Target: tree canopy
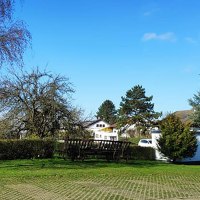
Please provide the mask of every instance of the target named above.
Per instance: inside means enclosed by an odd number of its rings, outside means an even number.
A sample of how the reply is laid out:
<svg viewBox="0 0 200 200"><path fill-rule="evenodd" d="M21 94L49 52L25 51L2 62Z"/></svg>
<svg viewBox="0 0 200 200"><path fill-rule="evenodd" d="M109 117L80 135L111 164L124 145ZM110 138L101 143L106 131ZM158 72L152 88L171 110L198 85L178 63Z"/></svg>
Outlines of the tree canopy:
<svg viewBox="0 0 200 200"><path fill-rule="evenodd" d="M161 123L161 136L158 140L158 150L163 154L174 162L180 159L188 157L192 157L196 151L197 147L197 142L195 134L191 131L189 127L184 125L179 118L174 115L176 114L169 114Z"/></svg>
<svg viewBox="0 0 200 200"><path fill-rule="evenodd" d="M145 90L141 85L137 85L127 91L125 96L120 99L122 99L120 104L118 122L119 126L123 126L128 124L130 125L134 124L137 126L142 126L147 127L151 125L154 120L158 118L158 117L162 114L154 111L154 104L151 102L153 98L153 96L146 96L145 91Z"/></svg>
<svg viewBox="0 0 200 200"><path fill-rule="evenodd" d="M107 122L108 123L112 124L116 122L116 115L117 111L116 111L114 103L110 100L105 100L100 106L98 109L96 116L96 117L101 119Z"/></svg>
<svg viewBox="0 0 200 200"><path fill-rule="evenodd" d="M14 20L13 15L14 5L15 1L13 0L0 0L0 67L4 64L11 64L15 63L21 65L22 65L23 61L23 55L25 50L31 39L31 35L29 31L28 31L24 22L18 20Z"/></svg>
<svg viewBox="0 0 200 200"><path fill-rule="evenodd" d="M59 129L65 129L64 125L64 121L74 121L72 116L75 111L71 104L71 95L74 91L68 78L62 76L56 75L55 76L50 73L46 72L42 72L37 69L27 72L22 70L18 73L14 71L10 72L9 76L1 77L0 84L0 100L1 122L4 121L8 122L9 131L18 134L25 132L27 134L35 134L42 138L48 136L54 136Z"/></svg>

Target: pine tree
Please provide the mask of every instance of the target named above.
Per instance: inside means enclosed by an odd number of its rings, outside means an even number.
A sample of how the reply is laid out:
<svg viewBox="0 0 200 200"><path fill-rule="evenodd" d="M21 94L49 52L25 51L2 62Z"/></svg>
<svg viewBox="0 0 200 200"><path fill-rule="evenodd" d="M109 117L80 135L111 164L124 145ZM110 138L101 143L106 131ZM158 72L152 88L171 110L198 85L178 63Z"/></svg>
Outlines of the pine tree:
<svg viewBox="0 0 200 200"><path fill-rule="evenodd" d="M128 124L130 125L134 124L138 127L147 127L151 125L154 121L156 119L161 115L161 113L155 112L154 109L154 104L151 102L153 98L153 96L147 97L145 93L145 89L140 85L136 85L131 89L126 92L126 96L122 98L122 102L121 100L119 111L118 124L120 127Z"/></svg>
<svg viewBox="0 0 200 200"><path fill-rule="evenodd" d="M116 122L116 111L114 103L110 100L105 100L98 109L97 114L96 112L96 117L101 119L107 122L108 123L112 124Z"/></svg>

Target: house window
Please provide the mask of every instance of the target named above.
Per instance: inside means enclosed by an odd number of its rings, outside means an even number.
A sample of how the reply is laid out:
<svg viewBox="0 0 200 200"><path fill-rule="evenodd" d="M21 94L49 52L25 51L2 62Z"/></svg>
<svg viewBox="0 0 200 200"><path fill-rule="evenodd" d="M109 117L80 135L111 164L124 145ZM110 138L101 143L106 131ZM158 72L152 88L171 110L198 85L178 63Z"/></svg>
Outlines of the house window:
<svg viewBox="0 0 200 200"><path fill-rule="evenodd" d="M116 136L112 136L111 135L110 140L115 141L117 141L117 137Z"/></svg>
<svg viewBox="0 0 200 200"><path fill-rule="evenodd" d="M107 140L107 136L104 136L104 139Z"/></svg>
<svg viewBox="0 0 200 200"><path fill-rule="evenodd" d="M102 135L100 135L100 138L102 138Z"/></svg>
<svg viewBox="0 0 200 200"><path fill-rule="evenodd" d="M96 127L99 127L99 124L96 124Z"/></svg>
<svg viewBox="0 0 200 200"><path fill-rule="evenodd" d="M105 124L103 124L103 127L105 127Z"/></svg>
<svg viewBox="0 0 200 200"><path fill-rule="evenodd" d="M100 124L100 127L102 127L102 124Z"/></svg>
<svg viewBox="0 0 200 200"><path fill-rule="evenodd" d="M99 138L99 134L96 134L96 138Z"/></svg>

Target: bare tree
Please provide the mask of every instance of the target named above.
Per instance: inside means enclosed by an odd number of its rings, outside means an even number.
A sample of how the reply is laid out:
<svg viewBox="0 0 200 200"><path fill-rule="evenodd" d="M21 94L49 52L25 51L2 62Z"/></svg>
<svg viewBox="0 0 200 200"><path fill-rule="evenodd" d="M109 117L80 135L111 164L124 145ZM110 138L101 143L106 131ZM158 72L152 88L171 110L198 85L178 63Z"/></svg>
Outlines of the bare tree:
<svg viewBox="0 0 200 200"><path fill-rule="evenodd" d="M35 134L42 138L49 136L54 136L61 128L66 120L71 121L69 120L75 121L72 117L74 110L73 106L71 104L71 96L74 91L68 78L59 75L55 76L47 72L41 72L38 68L29 72L21 70L18 73L14 71L10 72L9 76L1 77L0 84L0 109L2 120L6 120L10 122L9 129L14 133L19 136L19 132L20 133L24 132L28 134Z"/></svg>
<svg viewBox="0 0 200 200"><path fill-rule="evenodd" d="M90 116L84 117L84 111L81 109L76 107L72 109L70 113L70 117L66 118L64 121L62 129L63 130L65 134L65 138L68 137L66 138L78 139L76 138L87 139L92 137L91 131L90 133L85 127L87 123L90 119L91 122L91 118Z"/></svg>
<svg viewBox="0 0 200 200"><path fill-rule="evenodd" d="M31 36L30 32L27 30L25 25L23 21L15 21L12 16L13 12L14 0L0 0L0 67L4 64L11 64L16 63L20 65L24 64L23 63L23 54L28 44L30 44Z"/></svg>

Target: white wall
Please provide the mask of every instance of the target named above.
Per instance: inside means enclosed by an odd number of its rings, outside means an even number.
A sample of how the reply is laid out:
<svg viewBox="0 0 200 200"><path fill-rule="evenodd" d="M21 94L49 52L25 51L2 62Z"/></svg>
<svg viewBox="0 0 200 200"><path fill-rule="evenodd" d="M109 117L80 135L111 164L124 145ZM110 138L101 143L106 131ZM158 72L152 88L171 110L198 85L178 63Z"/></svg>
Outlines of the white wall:
<svg viewBox="0 0 200 200"><path fill-rule="evenodd" d="M161 134L161 131L160 133L157 129L156 131L152 131L151 133L152 137L152 145L155 150L155 154L156 160L167 160L167 159L163 154L158 151L157 146L158 142L156 141L160 138Z"/></svg>
<svg viewBox="0 0 200 200"><path fill-rule="evenodd" d="M113 140L113 138L114 136L115 139L114 140L117 141L118 141L118 133L116 132L107 132L98 130L96 131L95 132L94 139L97 140Z"/></svg>

